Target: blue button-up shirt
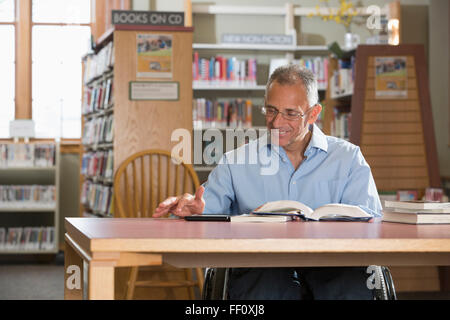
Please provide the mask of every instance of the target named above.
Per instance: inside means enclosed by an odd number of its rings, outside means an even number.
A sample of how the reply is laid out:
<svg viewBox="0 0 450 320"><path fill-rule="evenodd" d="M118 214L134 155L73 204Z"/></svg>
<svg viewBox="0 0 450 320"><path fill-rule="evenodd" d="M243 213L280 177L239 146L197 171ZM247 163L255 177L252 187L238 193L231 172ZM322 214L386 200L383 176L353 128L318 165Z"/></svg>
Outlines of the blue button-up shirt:
<svg viewBox="0 0 450 320"><path fill-rule="evenodd" d="M218 213L237 214L248 213L267 202L281 200L295 200L305 204L314 210L323 205L331 203L344 203L358 206L373 216L381 216L381 205L376 186L369 167L362 154L359 147L341 139L325 135L317 126L313 124L311 139L304 153L305 158L299 167L295 169L283 148L270 143L270 138L264 136L230 152L225 153L217 166L210 174L204 185L205 189L204 197L205 203L204 213Z"/></svg>

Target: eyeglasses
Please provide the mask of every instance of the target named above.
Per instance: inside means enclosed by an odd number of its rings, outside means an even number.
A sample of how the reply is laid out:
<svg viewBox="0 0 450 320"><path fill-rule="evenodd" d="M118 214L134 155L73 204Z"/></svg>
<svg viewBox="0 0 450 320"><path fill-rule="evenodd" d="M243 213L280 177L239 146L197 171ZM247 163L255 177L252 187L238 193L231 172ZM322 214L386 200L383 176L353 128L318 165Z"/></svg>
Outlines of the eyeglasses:
<svg viewBox="0 0 450 320"><path fill-rule="evenodd" d="M269 106L266 107L262 107L262 112L266 117L268 119L275 119L279 113L281 114L284 119L292 121L297 120L304 117L312 108L311 106L307 111L303 113L293 110L289 110L285 112L279 110L273 107Z"/></svg>

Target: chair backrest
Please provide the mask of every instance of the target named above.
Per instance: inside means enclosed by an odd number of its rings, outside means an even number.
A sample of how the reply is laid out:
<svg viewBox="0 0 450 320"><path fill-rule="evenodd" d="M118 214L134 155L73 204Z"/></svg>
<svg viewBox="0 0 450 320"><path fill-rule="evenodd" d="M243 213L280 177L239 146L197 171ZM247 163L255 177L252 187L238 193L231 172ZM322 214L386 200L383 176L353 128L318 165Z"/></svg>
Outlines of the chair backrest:
<svg viewBox="0 0 450 320"><path fill-rule="evenodd" d="M137 153L129 157L119 166L114 179L115 217L134 217L138 218L151 217L158 204L170 196L177 196L186 193L194 194L200 184L196 173L191 165L183 163L181 159L172 157L170 152L162 150L145 150Z"/></svg>

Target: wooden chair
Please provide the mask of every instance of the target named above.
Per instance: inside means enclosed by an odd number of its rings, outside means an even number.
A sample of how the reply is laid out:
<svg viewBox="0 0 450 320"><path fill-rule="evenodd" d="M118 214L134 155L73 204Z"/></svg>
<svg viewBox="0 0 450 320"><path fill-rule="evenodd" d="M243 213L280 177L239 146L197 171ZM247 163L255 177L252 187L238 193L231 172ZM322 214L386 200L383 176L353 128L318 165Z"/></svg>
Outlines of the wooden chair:
<svg viewBox="0 0 450 320"><path fill-rule="evenodd" d="M199 185L198 177L191 165L185 164L179 159L173 158L169 152L162 150L146 150L135 154L126 159L117 170L114 180L115 216L131 218L140 218L151 217L158 204L168 197L189 193L194 194ZM197 280L192 280L192 269L179 269L166 264L160 267L132 267L126 291L126 300L134 299L135 287L162 288L187 288L190 299L194 299L194 287L198 287L201 296L203 285L203 271L199 268L195 269ZM184 271L184 280L138 281L138 272L143 270L155 272L163 272L166 276L169 272Z"/></svg>

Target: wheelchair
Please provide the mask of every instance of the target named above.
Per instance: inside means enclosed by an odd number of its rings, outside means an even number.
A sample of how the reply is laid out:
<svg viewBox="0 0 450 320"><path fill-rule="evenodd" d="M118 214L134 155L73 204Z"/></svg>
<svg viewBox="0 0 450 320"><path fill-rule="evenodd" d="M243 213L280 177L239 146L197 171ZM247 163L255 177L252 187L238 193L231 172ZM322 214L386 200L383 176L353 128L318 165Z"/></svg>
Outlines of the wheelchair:
<svg viewBox="0 0 450 320"><path fill-rule="evenodd" d="M228 278L229 272L229 268L206 268L204 285L202 292L202 300L227 300L228 296L227 289ZM397 300L395 289L391 274L388 268L384 266L371 266L375 272L374 276L378 279L374 279L376 283L381 283L380 288L374 288L374 300Z"/></svg>

